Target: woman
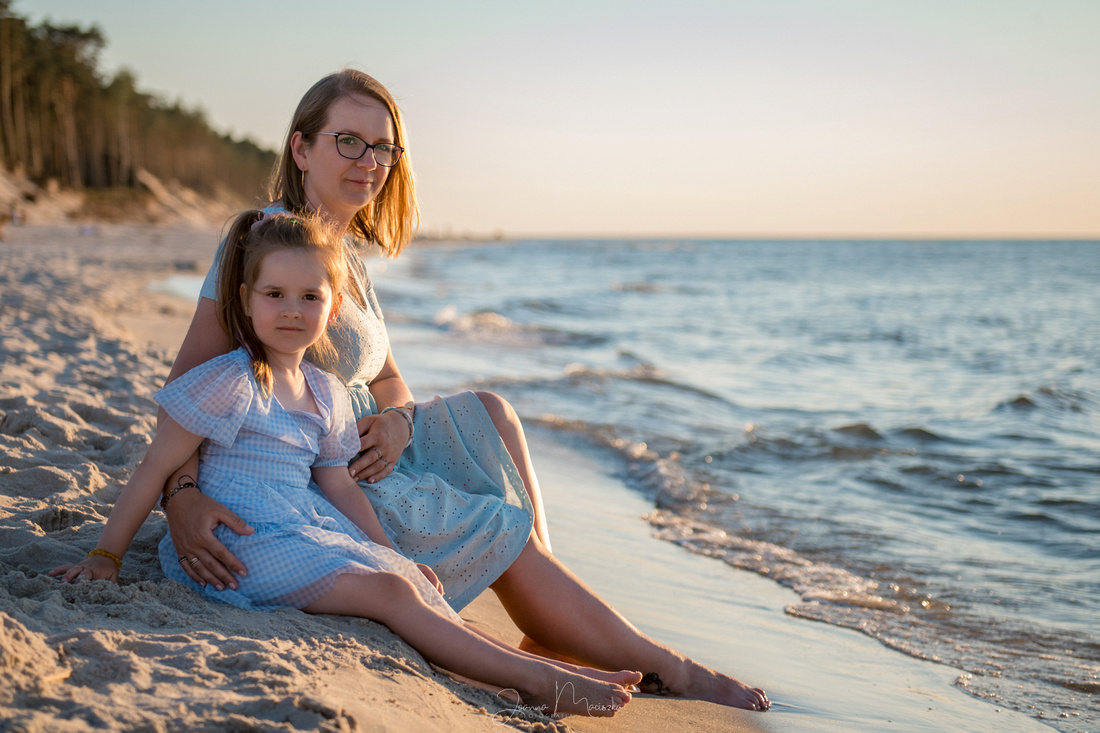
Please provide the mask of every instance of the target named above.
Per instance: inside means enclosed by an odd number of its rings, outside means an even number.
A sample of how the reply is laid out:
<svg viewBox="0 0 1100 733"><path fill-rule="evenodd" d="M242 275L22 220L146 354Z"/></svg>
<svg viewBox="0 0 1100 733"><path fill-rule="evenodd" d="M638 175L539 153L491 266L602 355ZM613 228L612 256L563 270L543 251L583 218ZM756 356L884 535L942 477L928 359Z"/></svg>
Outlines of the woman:
<svg viewBox="0 0 1100 733"><path fill-rule="evenodd" d="M318 211L347 232L348 263L355 275L331 338L341 358L336 370L350 386L363 450L349 468L371 500L388 535L404 554L435 569L454 608L459 609L490 586L526 637L523 648L605 669L636 669L651 674L652 685L666 692L749 709L768 709L766 693L702 666L640 633L551 555L539 490L519 421L509 403L492 393L466 393L415 405L390 352L384 324L356 242L378 245L389 257L397 255L414 234L418 214L401 113L386 88L360 71L345 70L321 79L303 97L292 121L271 186L272 208ZM174 545L188 561L181 565L195 581L233 588L247 570L213 537L212 530L221 523L240 533L252 532L237 516L204 495L191 478L197 475L197 456L171 478L163 499ZM230 349L229 340L216 318L215 262L169 380ZM394 469L417 478L415 491L395 491L410 482L385 481Z"/></svg>

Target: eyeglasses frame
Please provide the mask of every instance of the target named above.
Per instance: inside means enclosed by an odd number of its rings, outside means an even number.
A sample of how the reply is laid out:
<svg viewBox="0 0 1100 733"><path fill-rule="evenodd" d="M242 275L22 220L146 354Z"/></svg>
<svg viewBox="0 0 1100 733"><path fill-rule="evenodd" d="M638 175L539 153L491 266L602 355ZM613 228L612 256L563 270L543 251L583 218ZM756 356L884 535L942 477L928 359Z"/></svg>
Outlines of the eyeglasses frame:
<svg viewBox="0 0 1100 733"><path fill-rule="evenodd" d="M365 146L363 153L356 157L351 157L346 155L341 151L338 139L334 141L336 144L338 154L348 160L360 160L369 150L375 160L376 164L382 167L390 168L396 166L405 151L404 148L393 143L382 143L372 144L368 143L362 138L351 133L335 132L316 132L309 134L333 136L335 139L344 136L353 137L362 142ZM386 165L379 162L374 154L374 148L378 145L389 145L397 151L397 158L392 164Z"/></svg>

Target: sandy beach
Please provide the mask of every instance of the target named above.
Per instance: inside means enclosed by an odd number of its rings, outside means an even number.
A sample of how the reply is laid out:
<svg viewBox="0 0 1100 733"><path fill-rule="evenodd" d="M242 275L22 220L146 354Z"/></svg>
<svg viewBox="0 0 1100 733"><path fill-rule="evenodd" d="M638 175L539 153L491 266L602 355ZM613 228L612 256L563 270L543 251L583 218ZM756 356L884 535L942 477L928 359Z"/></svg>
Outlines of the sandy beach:
<svg viewBox="0 0 1100 733"><path fill-rule="evenodd" d="M955 687L955 670L906 657L856 633L789 617L780 611L795 595L763 578L718 567L713 561L654 538L641 516L653 507L618 481L605 458L589 448L562 443L552 432L532 428L530 438L550 517L555 553L642 629L709 664L767 689L775 705L770 713L754 714L694 701L639 696L613 720L552 719L516 710L499 698L442 675L386 628L368 621L287 611L256 613L210 602L163 578L155 552L167 525L159 512L148 519L124 561L119 586L101 580L68 587L45 575L54 566L78 560L93 547L112 502L150 441L155 423L154 392L161 386L193 312L193 302L148 287L174 275L205 274L218 235L215 230L60 225L12 227L0 247L0 731L139 730L339 730L482 731L504 726L525 730L631 731L696 730L781 731L1051 730L1041 722L969 697ZM520 635L490 593L465 610L463 616L514 643Z"/></svg>

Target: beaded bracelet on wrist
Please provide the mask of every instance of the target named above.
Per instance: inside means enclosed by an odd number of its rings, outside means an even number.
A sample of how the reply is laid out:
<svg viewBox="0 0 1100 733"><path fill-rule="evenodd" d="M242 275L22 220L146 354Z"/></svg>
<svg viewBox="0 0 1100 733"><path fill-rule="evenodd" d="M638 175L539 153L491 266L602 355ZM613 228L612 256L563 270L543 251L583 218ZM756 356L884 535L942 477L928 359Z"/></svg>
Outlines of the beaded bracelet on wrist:
<svg viewBox="0 0 1100 733"><path fill-rule="evenodd" d="M178 485L169 489L163 493L159 503L160 508L165 511L170 501L176 494L185 489L194 488L202 492L194 481L185 481L187 482L182 482Z"/></svg>
<svg viewBox="0 0 1100 733"><path fill-rule="evenodd" d="M100 556L105 557L113 561L116 567L116 570L121 571L122 561L120 557L106 550L97 548L87 553L86 557L90 558L94 556Z"/></svg>
<svg viewBox="0 0 1100 733"><path fill-rule="evenodd" d="M391 406L383 409L379 414L381 415L391 411L395 411L399 414L406 420L409 432L409 437L405 446L406 448L413 442L414 432L414 426L413 419L410 413L411 409L405 406Z"/></svg>

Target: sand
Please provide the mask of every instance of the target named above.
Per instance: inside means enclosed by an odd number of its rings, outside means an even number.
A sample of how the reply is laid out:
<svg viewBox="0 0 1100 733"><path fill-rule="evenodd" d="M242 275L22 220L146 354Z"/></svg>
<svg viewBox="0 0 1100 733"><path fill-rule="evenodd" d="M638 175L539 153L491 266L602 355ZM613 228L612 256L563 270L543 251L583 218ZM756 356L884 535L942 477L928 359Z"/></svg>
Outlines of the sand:
<svg viewBox="0 0 1100 733"><path fill-rule="evenodd" d="M161 730L315 730L480 731L496 729L606 731L1050 730L1028 717L1007 712L960 693L946 669L907 658L857 634L791 618L781 613L790 591L654 539L641 516L650 506L627 489L600 455L533 428L531 436L557 554L644 630L715 666L767 689L776 705L770 713L749 713L694 701L639 696L612 721L530 715L438 671L386 628L369 621L288 611L258 614L211 602L163 578L155 551L167 525L159 512L149 517L126 557L119 586L101 580L64 586L44 573L59 564L77 561L94 545L112 502L151 439L156 409L151 396L162 384L193 311L193 303L147 287L172 275L205 273L218 234L214 230L125 227L10 226L0 256L0 731ZM490 592L464 611L463 616L514 643L520 636Z"/></svg>

